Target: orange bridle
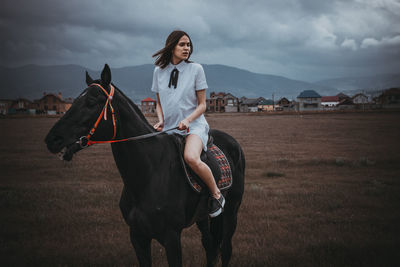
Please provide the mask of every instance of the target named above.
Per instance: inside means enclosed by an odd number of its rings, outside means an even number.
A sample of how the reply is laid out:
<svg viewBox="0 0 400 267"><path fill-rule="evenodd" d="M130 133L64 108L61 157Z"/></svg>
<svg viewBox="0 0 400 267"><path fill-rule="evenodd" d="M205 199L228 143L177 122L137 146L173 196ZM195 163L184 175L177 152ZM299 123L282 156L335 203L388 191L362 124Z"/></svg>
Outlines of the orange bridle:
<svg viewBox="0 0 400 267"><path fill-rule="evenodd" d="M97 86L102 89L102 91L106 94L107 98L106 102L99 116L94 125L87 136L83 136L79 138L76 142L83 148L90 146L94 144L114 143L121 142L130 141L143 139L151 137L167 132L178 129L178 127L176 127L159 132L145 134L140 136L131 137L122 139L114 140L116 136L116 125L115 114L114 109L111 103L114 95L115 90L114 86L110 83L110 93L108 93L100 84L94 83L89 86ZM98 125L102 119L107 120L107 109L109 105L112 116L113 126L114 132L113 136L111 140L99 141L94 141L90 140L96 130ZM189 132L189 128L187 128L187 132Z"/></svg>
<svg viewBox="0 0 400 267"><path fill-rule="evenodd" d="M114 95L115 90L114 86L110 83L110 93L107 92L100 84L94 83L89 86L96 86L100 88L104 92L107 97L106 103L105 104L100 114L93 127L90 131L88 135L86 137L87 145L91 145L97 141L91 141L90 139L93 135L96 129L102 118L103 116L104 120L107 120L107 109L109 105L112 116L113 127L114 133L112 138L110 139L113 140L116 136L116 123L114 109L111 103L112 100ZM81 139L83 138L82 136Z"/></svg>

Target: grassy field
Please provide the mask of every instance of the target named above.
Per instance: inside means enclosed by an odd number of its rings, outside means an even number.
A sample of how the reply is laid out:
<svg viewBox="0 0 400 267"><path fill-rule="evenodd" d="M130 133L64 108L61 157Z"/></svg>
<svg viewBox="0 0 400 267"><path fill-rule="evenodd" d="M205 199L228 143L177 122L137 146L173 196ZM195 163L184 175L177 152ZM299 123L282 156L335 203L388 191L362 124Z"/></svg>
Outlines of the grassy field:
<svg viewBox="0 0 400 267"><path fill-rule="evenodd" d="M233 240L233 254L231 266L400 266L400 165L400 113L367 113L264 116L217 114L206 115L211 127L226 131L237 139L242 146L247 160L245 196L239 215L238 227ZM118 205L122 182L112 157L109 145L94 146L76 155L71 163L63 162L48 152L43 139L57 118L0 118L0 265L6 266L137 266L137 260L129 241L128 228L123 221ZM200 266L205 264L205 254L201 245L199 232L196 227L189 227L182 234L184 266ZM153 266L167 266L165 252L157 242L153 241L152 248Z"/></svg>

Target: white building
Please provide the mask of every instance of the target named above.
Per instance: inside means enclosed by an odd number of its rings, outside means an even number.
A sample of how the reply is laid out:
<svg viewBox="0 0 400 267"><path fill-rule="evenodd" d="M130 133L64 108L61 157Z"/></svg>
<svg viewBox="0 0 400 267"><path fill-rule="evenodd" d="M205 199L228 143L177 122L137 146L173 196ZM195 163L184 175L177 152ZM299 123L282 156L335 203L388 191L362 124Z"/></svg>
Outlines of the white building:
<svg viewBox="0 0 400 267"><path fill-rule="evenodd" d="M353 103L356 104L365 104L369 103L369 101L368 96L365 95L361 93L357 93L359 94L354 95L352 98Z"/></svg>

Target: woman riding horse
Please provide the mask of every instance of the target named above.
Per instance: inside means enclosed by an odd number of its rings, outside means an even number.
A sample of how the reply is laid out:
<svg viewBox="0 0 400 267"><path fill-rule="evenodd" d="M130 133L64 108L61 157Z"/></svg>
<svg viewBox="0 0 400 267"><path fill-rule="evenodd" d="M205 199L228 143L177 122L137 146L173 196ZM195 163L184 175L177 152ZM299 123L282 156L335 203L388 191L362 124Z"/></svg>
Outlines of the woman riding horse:
<svg viewBox="0 0 400 267"><path fill-rule="evenodd" d="M177 133L182 135L182 130L188 129L183 134L187 134L185 142L184 157L186 162L190 167L203 181L208 187L212 196L210 201L209 214L212 217L216 217L222 212L225 202L224 198L217 186L212 173L210 169L200 158L202 150L207 150L207 144L209 128L208 124L203 114L206 109L206 93L207 85L204 71L201 65L188 61L193 51L193 44L188 34L183 31L172 31L166 40L165 47L154 54L153 57L158 57L155 63L156 66L154 70L152 89L157 95L157 103L156 110L159 121L153 126L157 131L161 131L165 128L168 129L178 125Z"/></svg>
<svg viewBox="0 0 400 267"><path fill-rule="evenodd" d="M140 266L151 266L151 242L153 238L165 247L169 266L182 266L181 231L195 222L202 234L202 243L206 252L208 266L213 266L220 251L223 266L227 266L232 255L232 237L236 228L238 210L240 206L244 189L244 177L245 161L243 151L235 139L222 131L210 130L210 136L227 157L232 170L233 184L226 192L224 212L216 218L209 218L207 208L208 194L196 193L188 184L184 170L180 161L181 154L176 145L175 136L162 133L158 135L153 126L149 124L140 110L124 93L111 83L111 70L106 64L99 80L94 81L87 73L86 82L89 86L77 97L68 111L52 128L45 139L48 149L53 153L60 153L63 160L71 160L74 154L86 146L96 143L110 143L115 161L124 184L120 201L120 207L124 220L129 225L131 242L135 250ZM140 139L135 137L149 135L153 137Z"/></svg>

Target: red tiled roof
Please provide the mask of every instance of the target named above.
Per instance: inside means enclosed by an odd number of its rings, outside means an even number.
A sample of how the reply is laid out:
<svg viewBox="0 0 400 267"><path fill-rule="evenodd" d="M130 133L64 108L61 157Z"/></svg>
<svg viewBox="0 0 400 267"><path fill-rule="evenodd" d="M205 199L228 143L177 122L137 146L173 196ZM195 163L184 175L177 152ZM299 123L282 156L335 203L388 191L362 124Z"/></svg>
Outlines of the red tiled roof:
<svg viewBox="0 0 400 267"><path fill-rule="evenodd" d="M144 102L155 102L157 101L149 97L148 97L143 100L141 101Z"/></svg>
<svg viewBox="0 0 400 267"><path fill-rule="evenodd" d="M339 102L339 96L322 96L321 98L321 102Z"/></svg>

